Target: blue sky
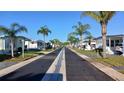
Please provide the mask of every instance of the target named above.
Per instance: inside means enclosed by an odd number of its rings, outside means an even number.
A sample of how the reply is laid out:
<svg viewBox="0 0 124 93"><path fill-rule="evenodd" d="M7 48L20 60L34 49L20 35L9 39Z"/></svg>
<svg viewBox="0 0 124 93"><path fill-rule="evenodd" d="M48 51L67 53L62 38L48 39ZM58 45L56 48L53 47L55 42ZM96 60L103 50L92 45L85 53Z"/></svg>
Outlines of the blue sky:
<svg viewBox="0 0 124 93"><path fill-rule="evenodd" d="M72 32L73 31L72 26L76 24L79 20L80 21L84 24L88 24L87 23L91 25L91 29L88 30L94 35L92 36L96 37L101 36L101 28L99 23L98 23L94 20L89 17L83 17L81 20L80 17L81 12L77 11L78 12L52 12L54 11L48 12L37 12L39 11L31 12L13 12L9 11L11 12L0 12L0 25L7 26L8 28L10 24L14 22L16 22L27 27L28 31L28 33L18 34L21 35L22 35L34 40L36 40L43 39L42 35L37 35L37 31L41 26L46 25L51 29L52 33L47 37L47 41L51 39L57 38L61 40L62 41L66 41L68 33ZM107 34L111 35L114 34L124 34L124 12L117 12L117 13L108 24L107 33Z"/></svg>

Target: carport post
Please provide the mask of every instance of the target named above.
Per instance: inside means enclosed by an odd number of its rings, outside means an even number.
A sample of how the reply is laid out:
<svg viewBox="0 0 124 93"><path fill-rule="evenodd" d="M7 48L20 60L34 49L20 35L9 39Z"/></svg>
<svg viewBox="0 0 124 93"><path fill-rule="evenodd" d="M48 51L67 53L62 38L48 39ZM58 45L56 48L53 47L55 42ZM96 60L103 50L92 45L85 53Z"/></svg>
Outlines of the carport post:
<svg viewBox="0 0 124 93"><path fill-rule="evenodd" d="M109 47L111 50L111 38L109 36Z"/></svg>
<svg viewBox="0 0 124 93"><path fill-rule="evenodd" d="M22 38L22 56L24 59L24 40Z"/></svg>

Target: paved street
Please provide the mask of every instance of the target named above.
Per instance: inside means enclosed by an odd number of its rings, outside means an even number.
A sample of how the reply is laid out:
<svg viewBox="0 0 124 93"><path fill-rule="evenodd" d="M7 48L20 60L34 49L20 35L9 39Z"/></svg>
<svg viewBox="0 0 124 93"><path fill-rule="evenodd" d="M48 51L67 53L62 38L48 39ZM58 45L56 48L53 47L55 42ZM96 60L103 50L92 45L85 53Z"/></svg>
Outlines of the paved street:
<svg viewBox="0 0 124 93"><path fill-rule="evenodd" d="M41 57L41 58L36 60L29 64L25 66L20 68L21 69L15 70L15 71L4 76L0 78L1 81L40 81L43 77L45 73L48 69L52 63L53 62L60 51L62 49L59 49L55 51L44 56L45 57Z"/></svg>
<svg viewBox="0 0 124 93"><path fill-rule="evenodd" d="M108 76L93 66L85 60L80 57L79 56L68 49L66 47L65 52L66 66L66 70L67 80L70 81L112 81L113 79Z"/></svg>
<svg viewBox="0 0 124 93"><path fill-rule="evenodd" d="M67 81L112 81L114 80L102 72L85 60L70 50L66 48L65 49L65 55L66 75ZM46 55L45 56L38 59L29 64L22 67L0 78L1 81L41 81L46 72L49 68L59 53L61 49L59 49L55 51ZM47 73L49 77L51 74L53 74L51 75L56 74L58 73ZM56 76L58 75L55 75Z"/></svg>

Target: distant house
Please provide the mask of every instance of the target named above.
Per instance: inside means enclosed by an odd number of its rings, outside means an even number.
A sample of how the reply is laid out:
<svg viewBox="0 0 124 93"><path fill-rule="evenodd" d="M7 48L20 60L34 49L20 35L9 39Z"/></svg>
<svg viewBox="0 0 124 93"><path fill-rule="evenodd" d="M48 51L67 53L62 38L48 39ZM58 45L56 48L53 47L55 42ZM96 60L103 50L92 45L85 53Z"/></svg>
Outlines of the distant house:
<svg viewBox="0 0 124 93"><path fill-rule="evenodd" d="M8 36L4 36L0 37L0 54L9 54L11 49L10 42L10 40ZM18 48L22 47L22 40L24 40L26 42L30 42L31 40L23 36L17 36L16 40L15 38L14 47L14 51L17 51L18 49ZM26 47L25 46L25 48L26 48Z"/></svg>
<svg viewBox="0 0 124 93"><path fill-rule="evenodd" d="M124 34L119 34L121 35L107 35L106 38L106 46L110 48L112 51L116 51L116 50L120 51L124 53ZM102 37L98 37L98 38L93 39L96 40L96 48L102 47Z"/></svg>
<svg viewBox="0 0 124 93"><path fill-rule="evenodd" d="M29 41L31 42L27 41L25 43L26 48L27 46L27 49L37 49L42 50L44 47L44 41L40 40L36 40L38 41Z"/></svg>
<svg viewBox="0 0 124 93"><path fill-rule="evenodd" d="M42 50L44 47L44 41L40 40L34 41L23 36L17 36L16 40L15 38L14 47L14 51L18 51L19 48L22 48L23 44L22 46L22 40L24 40L24 44L25 50L29 50L33 49L38 50ZM10 40L8 36L0 36L0 54L10 54L11 52ZM45 43L46 48L50 48L51 47L50 43Z"/></svg>

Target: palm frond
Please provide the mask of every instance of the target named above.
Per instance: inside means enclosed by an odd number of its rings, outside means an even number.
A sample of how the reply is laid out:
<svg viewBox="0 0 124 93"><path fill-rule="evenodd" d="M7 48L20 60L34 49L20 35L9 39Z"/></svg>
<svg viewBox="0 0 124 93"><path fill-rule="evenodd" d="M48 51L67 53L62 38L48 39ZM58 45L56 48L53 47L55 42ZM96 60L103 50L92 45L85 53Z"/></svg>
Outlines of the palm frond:
<svg viewBox="0 0 124 93"><path fill-rule="evenodd" d="M8 34L9 30L9 29L3 26L0 26L0 33L7 34Z"/></svg>
<svg viewBox="0 0 124 93"><path fill-rule="evenodd" d="M46 26L42 26L37 32L37 34L42 34L48 36L49 33L51 33L51 30L45 25Z"/></svg>
<svg viewBox="0 0 124 93"><path fill-rule="evenodd" d="M49 33L50 33L51 35L52 31L48 29L47 28L48 32Z"/></svg>
<svg viewBox="0 0 124 93"><path fill-rule="evenodd" d="M15 31L15 34L22 32L27 32L28 31L26 27L22 26L20 26L17 30L13 30Z"/></svg>
<svg viewBox="0 0 124 93"><path fill-rule="evenodd" d="M41 32L41 30L39 30L38 29L37 34L40 34Z"/></svg>
<svg viewBox="0 0 124 93"><path fill-rule="evenodd" d="M84 11L86 12L82 12L81 17L82 18L84 16L88 16L94 19L99 22L100 22L101 18L99 12L91 11Z"/></svg>
<svg viewBox="0 0 124 93"><path fill-rule="evenodd" d="M111 18L117 13L115 11L107 11L105 16L104 19L106 22L107 24L110 19L111 21Z"/></svg>
<svg viewBox="0 0 124 93"><path fill-rule="evenodd" d="M74 30L75 35L78 35L83 36L81 35L86 34L88 29L90 29L90 25L88 24L83 24L80 22L78 22L78 24L74 26L75 30L75 32Z"/></svg>
<svg viewBox="0 0 124 93"><path fill-rule="evenodd" d="M10 25L10 29L13 30L15 30L21 27L20 26L18 23L14 23Z"/></svg>

